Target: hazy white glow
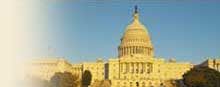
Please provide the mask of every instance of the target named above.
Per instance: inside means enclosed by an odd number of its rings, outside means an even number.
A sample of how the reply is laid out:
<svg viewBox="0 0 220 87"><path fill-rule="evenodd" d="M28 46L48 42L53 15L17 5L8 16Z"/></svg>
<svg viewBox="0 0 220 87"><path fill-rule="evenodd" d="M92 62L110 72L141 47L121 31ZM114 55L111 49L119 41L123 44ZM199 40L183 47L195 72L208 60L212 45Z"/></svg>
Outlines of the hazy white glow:
<svg viewBox="0 0 220 87"><path fill-rule="evenodd" d="M34 22L35 20L35 23L38 23L38 18L40 14L38 11L39 11L38 6L40 0L34 0L36 1L30 0L1 0L0 3L0 32L0 56L1 60L0 63L0 67L1 87L24 87L24 85L22 82L22 77L24 73L23 68L23 62L30 58L31 56L32 55L36 53L36 51L31 52L31 49L35 46L33 42L37 37L36 38L33 34L34 30L38 28L42 28L41 25L35 25Z"/></svg>

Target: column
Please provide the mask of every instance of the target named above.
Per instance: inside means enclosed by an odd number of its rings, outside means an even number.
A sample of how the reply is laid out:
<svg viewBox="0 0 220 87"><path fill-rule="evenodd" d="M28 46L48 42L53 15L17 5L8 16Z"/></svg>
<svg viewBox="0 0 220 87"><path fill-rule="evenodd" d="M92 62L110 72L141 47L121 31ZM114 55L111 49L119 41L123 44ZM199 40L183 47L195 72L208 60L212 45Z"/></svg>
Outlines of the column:
<svg viewBox="0 0 220 87"><path fill-rule="evenodd" d="M134 46L133 50L134 48L134 52L133 52L135 55L136 51L136 47Z"/></svg>
<svg viewBox="0 0 220 87"><path fill-rule="evenodd" d="M150 72L151 74L153 70L153 66L150 62Z"/></svg>
<svg viewBox="0 0 220 87"><path fill-rule="evenodd" d="M123 46L122 50L123 48L122 52L123 50L123 57L125 53L125 48Z"/></svg>
<svg viewBox="0 0 220 87"><path fill-rule="evenodd" d="M126 63L123 63L123 64L124 69L123 67L124 71L123 69L124 73L126 73Z"/></svg>
<svg viewBox="0 0 220 87"><path fill-rule="evenodd" d="M146 54L149 55L149 50L150 49L146 48Z"/></svg>
<svg viewBox="0 0 220 87"><path fill-rule="evenodd" d="M123 57L126 53L126 48L125 47L123 48L124 50Z"/></svg>
<svg viewBox="0 0 220 87"><path fill-rule="evenodd" d="M123 48L121 48L121 56L123 56Z"/></svg>
<svg viewBox="0 0 220 87"><path fill-rule="evenodd" d="M129 49L130 51L129 50L131 56L132 53L131 52L132 51L130 46Z"/></svg>
<svg viewBox="0 0 220 87"><path fill-rule="evenodd" d="M135 72L138 73L138 63L134 63L137 65L135 65L136 67Z"/></svg>
<svg viewBox="0 0 220 87"><path fill-rule="evenodd" d="M134 63L132 63L132 73L134 73Z"/></svg>
<svg viewBox="0 0 220 87"><path fill-rule="evenodd" d="M128 55L130 55L130 47L128 47Z"/></svg>
<svg viewBox="0 0 220 87"><path fill-rule="evenodd" d="M140 68L141 75L143 72L143 63L142 61L140 65L141 69Z"/></svg>
<svg viewBox="0 0 220 87"><path fill-rule="evenodd" d="M139 73L139 67L140 69L139 64L137 61L137 66L136 73Z"/></svg>
<svg viewBox="0 0 220 87"><path fill-rule="evenodd" d="M142 73L142 62L139 62L139 73Z"/></svg>
<svg viewBox="0 0 220 87"><path fill-rule="evenodd" d="M140 54L143 54L143 47L140 47Z"/></svg>
<svg viewBox="0 0 220 87"><path fill-rule="evenodd" d="M143 54L143 47L140 46L140 50L139 48L140 51L140 54Z"/></svg>
<svg viewBox="0 0 220 87"><path fill-rule="evenodd" d="M121 64L120 62L120 72L123 72L122 62Z"/></svg>
<svg viewBox="0 0 220 87"><path fill-rule="evenodd" d="M145 73L146 67L146 63L143 63L143 73Z"/></svg>
<svg viewBox="0 0 220 87"><path fill-rule="evenodd" d="M151 64L147 63L147 72L149 75L150 71L150 65Z"/></svg>
<svg viewBox="0 0 220 87"><path fill-rule="evenodd" d="M129 66L129 73L133 72L132 71L132 65L130 61Z"/></svg>
<svg viewBox="0 0 220 87"><path fill-rule="evenodd" d="M126 73L128 73L129 69L128 63L124 63L126 64Z"/></svg>
<svg viewBox="0 0 220 87"><path fill-rule="evenodd" d="M134 54L134 46L132 46L132 54Z"/></svg>
<svg viewBox="0 0 220 87"><path fill-rule="evenodd" d="M124 71L124 67L123 63L121 63L122 67L122 74Z"/></svg>
<svg viewBox="0 0 220 87"><path fill-rule="evenodd" d="M125 55L127 55L127 50L128 50L126 46L125 51Z"/></svg>
<svg viewBox="0 0 220 87"><path fill-rule="evenodd" d="M123 57L125 54L125 48L123 48Z"/></svg>
<svg viewBox="0 0 220 87"><path fill-rule="evenodd" d="M121 50L119 46L119 58L121 55Z"/></svg>
<svg viewBox="0 0 220 87"><path fill-rule="evenodd" d="M144 53L146 56L146 51L147 51L145 46L144 49Z"/></svg>
<svg viewBox="0 0 220 87"><path fill-rule="evenodd" d="M121 48L121 56L123 56L123 48Z"/></svg>
<svg viewBox="0 0 220 87"><path fill-rule="evenodd" d="M136 46L134 46L133 50L134 48L134 52L132 53L136 54Z"/></svg>
<svg viewBox="0 0 220 87"><path fill-rule="evenodd" d="M131 50L132 51L130 46L129 49L129 54L131 54Z"/></svg>
<svg viewBox="0 0 220 87"><path fill-rule="evenodd" d="M140 47L139 45L137 50L139 55L141 53L140 49L142 48Z"/></svg>
<svg viewBox="0 0 220 87"><path fill-rule="evenodd" d="M129 67L130 67L129 63L126 63L126 69L127 67L126 72L127 73L129 73L129 69L130 71Z"/></svg>
<svg viewBox="0 0 220 87"><path fill-rule="evenodd" d="M137 46L135 46L135 54L137 54Z"/></svg>

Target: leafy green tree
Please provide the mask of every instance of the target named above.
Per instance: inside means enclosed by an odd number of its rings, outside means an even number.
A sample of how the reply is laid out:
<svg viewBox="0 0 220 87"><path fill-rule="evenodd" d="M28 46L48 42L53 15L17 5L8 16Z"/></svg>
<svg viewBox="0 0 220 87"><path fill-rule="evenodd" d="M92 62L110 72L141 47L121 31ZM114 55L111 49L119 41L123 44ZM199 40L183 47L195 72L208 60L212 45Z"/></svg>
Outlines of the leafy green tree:
<svg viewBox="0 0 220 87"><path fill-rule="evenodd" d="M207 67L197 67L195 68L194 68L189 71L183 75L184 80L183 78L184 84L188 87L220 87L220 73L217 71L213 69L211 69Z"/></svg>
<svg viewBox="0 0 220 87"><path fill-rule="evenodd" d="M55 75L51 78L50 82L50 86L53 87L78 87L80 85L78 76L71 74L73 73L68 72L60 73L62 72L59 72L55 73Z"/></svg>
<svg viewBox="0 0 220 87"><path fill-rule="evenodd" d="M85 70L82 76L82 85L83 87L87 87L91 84L92 76L91 72L89 70Z"/></svg>

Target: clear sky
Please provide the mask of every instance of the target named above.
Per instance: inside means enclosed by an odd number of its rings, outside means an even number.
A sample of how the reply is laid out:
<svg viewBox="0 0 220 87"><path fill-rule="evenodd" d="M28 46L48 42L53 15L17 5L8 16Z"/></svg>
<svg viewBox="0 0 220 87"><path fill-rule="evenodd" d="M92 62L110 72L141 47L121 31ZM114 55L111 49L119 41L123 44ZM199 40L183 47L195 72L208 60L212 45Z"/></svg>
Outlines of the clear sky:
<svg viewBox="0 0 220 87"><path fill-rule="evenodd" d="M38 29L44 32L44 37L39 40L41 45L37 49L41 52L37 56L50 56L63 57L74 63L77 63L85 61L94 61L98 58L102 58L106 61L111 57L117 57L117 48L120 44L120 40L126 27L132 20L133 11L134 5L138 5L140 18L141 22L146 26L151 37L154 45L155 51L155 56L160 57L167 59L171 57L176 58L177 61L189 61L193 63L199 63L203 61L208 57L220 58L220 2L191 2L187 1L183 2L153 1L142 1L136 2L132 1L128 2L109 1L84 2L67 0L61 1L49 1L42 5L45 10L48 29Z"/></svg>

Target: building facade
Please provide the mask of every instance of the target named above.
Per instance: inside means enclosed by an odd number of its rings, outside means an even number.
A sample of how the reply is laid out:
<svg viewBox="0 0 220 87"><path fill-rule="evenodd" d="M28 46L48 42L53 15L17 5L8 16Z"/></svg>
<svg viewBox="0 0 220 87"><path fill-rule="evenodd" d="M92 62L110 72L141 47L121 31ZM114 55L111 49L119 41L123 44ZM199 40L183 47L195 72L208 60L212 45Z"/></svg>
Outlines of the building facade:
<svg viewBox="0 0 220 87"><path fill-rule="evenodd" d="M140 22L137 7L135 7L135 10L133 16L133 20L127 27L122 38L121 39L121 43L118 48L118 54L119 54L117 59L109 59L108 64L109 72L108 74L109 78L112 82L112 87L149 87L154 86L158 87L159 86L166 80L171 80L182 79L182 75L191 68L192 68L192 64L190 63L178 63L173 59L172 59L168 62L167 62L162 58L156 58L154 55L154 48L149 34L146 27Z"/></svg>
<svg viewBox="0 0 220 87"><path fill-rule="evenodd" d="M111 87L158 87L164 83L164 81L182 79L182 75L193 67L192 63L186 62L182 63L176 62L176 60L172 58L168 61L163 58L158 58L154 56L154 47L147 29L141 22L139 19L138 9L136 6L135 9L132 22L128 25L121 39L121 43L118 47L118 58L111 58L106 62L100 59L95 62L85 62L78 64L72 64L62 59L54 59L36 62L32 62L34 69L40 69L36 72L32 72L36 74L33 74L48 80L56 72L61 72L68 71L78 75L82 77L82 73L86 70L89 70L92 75L92 83L99 80L107 80L111 81Z"/></svg>
<svg viewBox="0 0 220 87"><path fill-rule="evenodd" d="M95 83L93 82L98 81L104 80L104 74L105 76L104 72L105 74L105 68L104 70L105 66L104 68L104 63L102 59L97 59L97 61L95 62L86 62L82 63L82 70L83 72L87 70L90 71L91 75L92 73L92 79L91 83Z"/></svg>
<svg viewBox="0 0 220 87"><path fill-rule="evenodd" d="M208 59L199 65L200 66L205 66L210 68L215 69L215 70L220 72L220 59L215 58L217 59L212 59L208 58Z"/></svg>
<svg viewBox="0 0 220 87"><path fill-rule="evenodd" d="M37 77L44 80L49 81L53 75L57 72L68 72L75 73L77 69L76 70L73 66L72 68L72 64L62 58L42 58L40 59L34 60L28 63L26 70L26 72L28 72L26 76L29 77Z"/></svg>

